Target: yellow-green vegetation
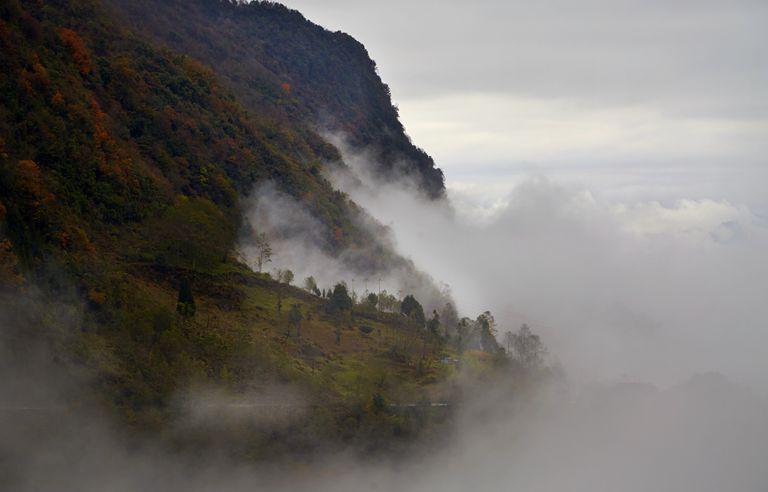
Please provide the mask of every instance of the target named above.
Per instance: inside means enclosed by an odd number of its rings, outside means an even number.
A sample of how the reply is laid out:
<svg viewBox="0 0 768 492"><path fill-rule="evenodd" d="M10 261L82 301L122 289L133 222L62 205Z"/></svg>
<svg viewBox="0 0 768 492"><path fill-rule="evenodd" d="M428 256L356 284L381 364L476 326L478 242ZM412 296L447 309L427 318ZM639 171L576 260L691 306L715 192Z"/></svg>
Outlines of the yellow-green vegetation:
<svg viewBox="0 0 768 492"><path fill-rule="evenodd" d="M309 409L298 428L283 428L279 434L279 449L285 452L311 449L320 445L360 445L369 450L406 444L421 431L442 421L447 413L418 407L417 415L402 408L427 402L451 402L455 364L440 361L457 355L402 315L378 312L361 306L342 312L332 312L329 301L298 288L282 284L233 262L225 269L196 270L159 265L151 261L135 261L125 274L106 280L105 286L89 295L97 317L91 327L73 337L79 358L98 375L97 384L104 399L128 422L140 430L167 430L175 417L173 401L187 387L214 386L239 394L278 384L287 385L302 394ZM237 438L250 457L274 456L276 444L260 429L239 432ZM181 278L189 279L196 307L192 316L176 309ZM461 359L471 361L473 370L491 362L470 351ZM174 439L183 441L190 436L174 435Z"/></svg>

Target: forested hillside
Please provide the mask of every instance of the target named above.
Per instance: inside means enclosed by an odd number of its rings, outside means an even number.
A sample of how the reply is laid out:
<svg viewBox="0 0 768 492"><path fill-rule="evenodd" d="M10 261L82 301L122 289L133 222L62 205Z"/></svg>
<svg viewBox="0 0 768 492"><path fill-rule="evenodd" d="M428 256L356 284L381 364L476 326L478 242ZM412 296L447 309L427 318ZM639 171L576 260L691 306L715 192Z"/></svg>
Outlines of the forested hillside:
<svg viewBox="0 0 768 492"><path fill-rule="evenodd" d="M189 54L211 66L250 111L282 121L288 120L304 128L302 135L312 141L314 130L341 132L352 146L364 149L373 155L383 176L403 174L415 179L429 196L440 197L444 193L443 175L426 153L412 144L398 118L397 110L392 103L388 86L379 79L375 64L361 43L344 33L328 31L304 18L300 13L273 2L253 2L246 5L219 0L136 0L108 0L135 30L180 52Z"/></svg>
<svg viewBox="0 0 768 492"><path fill-rule="evenodd" d="M5 0L0 5L0 286L1 351L24 372L35 354L46 352L62 374L86 373L88 383L64 403L95 399L121 422L142 433L164 432L178 446L220 445L236 455L256 459L324 446L356 443L367 449L387 448L426 432L446 416L398 411L398 402L448 400L454 396L459 358L477 378L508 362L493 339L492 316L460 320L452 305L429 315L413 296L349 292L342 282L321 287L282 271L273 276L251 270L237 254L245 196L259 183L268 182L306 207L326 228L321 246L331 255L344 250L362 251L371 269L407 264L361 224L359 208L323 178L322 167L341 156L306 123L326 119L329 128L346 132L354 144L372 148L386 165L421 177L426 193L437 198L442 194L442 176L429 157L411 144L363 46L344 34L330 33L281 6L269 3L240 6L218 1L105 3L95 0L28 2ZM171 424L180 416L176 403L180 390L213 386L239 396L286 384L299 389L309 414L276 430L253 427L188 433Z"/></svg>

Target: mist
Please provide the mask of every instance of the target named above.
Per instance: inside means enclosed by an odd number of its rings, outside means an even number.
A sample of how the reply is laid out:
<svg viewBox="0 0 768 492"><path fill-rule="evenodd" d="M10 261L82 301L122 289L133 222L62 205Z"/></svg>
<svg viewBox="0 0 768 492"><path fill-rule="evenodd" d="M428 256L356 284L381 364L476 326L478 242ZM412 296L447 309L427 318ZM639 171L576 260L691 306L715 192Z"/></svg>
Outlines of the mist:
<svg viewBox="0 0 768 492"><path fill-rule="evenodd" d="M484 490L573 491L761 491L768 481L764 460L768 447L768 404L763 397L714 373L699 375L664 390L642 383L602 384L575 390L564 379L545 370L533 380L498 379L467 393L450 436L441 447L405 456L399 462L367 460L353 454L334 452L304 464L246 465L217 452L181 453L158 442L130 438L112 423L95 402L83 397L91 375L66 370L65 363L50 358L49 346L13 337L21 330L34 329L41 302L50 310L51 299L7 296L0 301L2 365L0 419L0 485L4 490L111 491L161 490L242 492L252 490L274 491L307 490L348 492L361 491L401 491L414 492ZM220 388L190 388L180 390L178 401L182 410L179 425L217 432L235 440L239 426L257 424L277 429L285 418L300 419L304 409L289 415L272 409L253 412L253 408L289 401L302 407L301 393L282 385L235 396ZM63 328L77 327L77 310L58 311Z"/></svg>
<svg viewBox="0 0 768 492"><path fill-rule="evenodd" d="M307 207L289 195L278 190L273 183L269 182L254 187L248 198L243 229L240 236L240 251L243 258L253 269L257 271L257 249L253 243L254 234L263 233L268 236L273 252L270 262L262 266L264 271L277 278L276 271L289 270L295 275L294 284L303 287L305 279L310 276L314 278L320 289L332 289L335 284L343 281L361 299L366 293L387 291L401 298L408 294L416 294L429 310L440 309L452 299L447 285L439 283L407 258L402 257L395 246L391 229L382 225L362 209L354 217L355 225L366 232L373 241L364 247L350 247L334 254L328 243L331 234L327 226L317 219Z"/></svg>
<svg viewBox="0 0 768 492"><path fill-rule="evenodd" d="M557 369L533 383L494 381L485 392L474 391L461 404L449 446L395 469L367 464L337 465L346 471L332 484L312 483L321 490L411 490L415 491L485 489L625 491L662 490L763 490L768 482L762 462L768 450L768 360L763 356L768 309L764 302L768 286L768 223L747 205L717 198L621 202L576 182L534 174L522 180L503 197L487 197L466 189L450 189L446 201L425 200L407 177L386 183L377 179L369 153L348 147L340 136L327 137L343 150L345 166L329 166L327 177L389 231L391 246L436 281L447 285L462 314L471 316L490 308L496 318L500 335L528 322L549 347L549 366ZM342 277L353 277L347 265L325 257L298 263L304 271L326 271ZM305 250L295 257L312 258Z"/></svg>
<svg viewBox="0 0 768 492"><path fill-rule="evenodd" d="M383 184L371 176L366 152L345 149L346 168L334 168L329 177L391 232L390 245L434 279L448 283L463 314L492 309L502 333L528 322L549 347L549 365L529 379L509 374L466 389L447 437L434 449L419 449L394 461L366 459L350 451L331 450L309 462L247 465L230 457L225 450L181 454L162 440L133 440L111 422L97 403L82 398L92 375L68 372L47 350L18 336L36 327L41 305L56 311L56 303L46 298L5 297L0 308L2 327L2 407L1 484L11 490L156 490L181 491L309 490L350 492L364 490L417 492L516 489L532 491L765 490L768 478L763 459L768 455L768 403L765 398L766 364L762 348L766 315L765 223L745 206L718 200L680 201L669 206L654 202L628 204L603 202L584 189L534 176L513 190L505 200L486 207L472 197L453 192L445 202L425 201L408 183ZM216 387L178 388L176 431L211 432L235 444L241 425L277 429L311 412L298 388L255 384L253 391L235 393ZM277 265L332 278L353 275L346 262L321 252L311 214L267 187L256 191L280 207L265 211L257 199L249 213L256 225L280 224L283 218L295 227L291 242L302 246L274 259ZM77 307L59 313L62 343L79 322Z"/></svg>
<svg viewBox="0 0 768 492"><path fill-rule="evenodd" d="M347 149L345 158L350 170L333 175L333 182L392 230L398 250L431 276L449 285L461 311L472 314L489 308L500 322L499 331L513 330L526 321L542 334L554 355L576 382L640 380L667 386L699 372L716 371L764 391L768 390L768 361L762 355L768 311L764 301L768 286L768 262L764 261L768 237L768 223L744 205L716 199L678 200L666 205L657 201L623 203L599 198L588 189L542 176L529 176L500 200L488 201L466 190L450 190L448 201L427 202L398 183L388 185L375 181L366 153Z"/></svg>

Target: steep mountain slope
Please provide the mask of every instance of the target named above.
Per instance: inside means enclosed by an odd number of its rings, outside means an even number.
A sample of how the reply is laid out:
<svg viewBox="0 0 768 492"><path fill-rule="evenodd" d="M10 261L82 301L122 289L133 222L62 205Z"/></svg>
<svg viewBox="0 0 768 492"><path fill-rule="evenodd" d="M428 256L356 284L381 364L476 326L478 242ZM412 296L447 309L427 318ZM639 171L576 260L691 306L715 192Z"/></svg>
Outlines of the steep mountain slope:
<svg viewBox="0 0 768 492"><path fill-rule="evenodd" d="M310 125L305 136L315 128L343 133L352 146L363 148L374 156L383 176L405 174L415 178L427 195L438 198L444 194L443 174L426 153L412 144L398 118L397 110L392 104L389 89L378 76L375 64L362 44L344 33L328 31L306 20L300 13L273 2L253 2L247 5L221 0L109 0L135 30L180 52L188 54L211 66L251 111L280 120L287 119L301 126Z"/></svg>
<svg viewBox="0 0 768 492"><path fill-rule="evenodd" d="M343 196L336 194L318 172L322 160L336 157L334 149L318 140L312 148L289 127L250 117L220 84L210 70L193 59L152 48L118 28L93 2L51 2L22 9L18 4L6 2L0 34L3 72L0 120L4 161L11 163L24 162L17 170L6 164L3 178L4 196L19 198L24 189L40 220L26 221L28 206L6 199L7 231L23 258L30 259L41 245L62 242L62 232L74 243L90 241L72 228L109 226L141 221L174 201L177 194L207 198L226 212L234 228L238 194L247 193L255 181L270 179L290 194L307 203L330 228L346 232L342 238L329 238L329 244L343 248L361 237L351 219L354 213Z"/></svg>
<svg viewBox="0 0 768 492"><path fill-rule="evenodd" d="M321 176L323 163L340 159L337 151L300 123L303 117L280 109L284 96L261 91L265 101L246 110L215 71L190 56L159 46L127 29L97 0L27 2L8 0L0 3L0 246L0 352L24 372L42 350L61 373L86 372L90 391L68 396L65 406L96 397L124 422L141 431L171 432L171 442L205 445L215 441L236 454L258 458L335 443L363 442L365 446L385 446L429 428L429 415L397 415L386 402L448 396L453 366L438 363L448 349L438 330L424 331L423 322L350 300L340 308L330 300L253 272L234 257L244 197L257 183L268 182L307 207L326 227L325 245L330 251L363 250L372 263L404 262L381 245L372 232L358 225L360 210ZM314 410L309 417L276 431L248 427L202 435L174 434L179 390L214 385L241 396L254 387L288 383L302 390ZM299 17L279 7L264 5L248 8L281 14L264 25L290 30ZM310 115L323 105L296 102L297 109ZM323 101L323 97L306 88L305 101ZM356 138L370 138L385 146L382 136L361 134ZM375 128L377 115L360 118ZM368 106L352 107L364 113Z"/></svg>

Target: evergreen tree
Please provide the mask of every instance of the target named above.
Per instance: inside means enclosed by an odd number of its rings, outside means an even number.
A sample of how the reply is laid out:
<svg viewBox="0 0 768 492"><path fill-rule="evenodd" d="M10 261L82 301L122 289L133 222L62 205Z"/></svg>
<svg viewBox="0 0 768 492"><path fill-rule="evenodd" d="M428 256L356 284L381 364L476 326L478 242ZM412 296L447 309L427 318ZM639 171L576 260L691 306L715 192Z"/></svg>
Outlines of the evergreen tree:
<svg viewBox="0 0 768 492"><path fill-rule="evenodd" d="M352 310L353 302L348 292L347 287L344 283L339 283L334 286L332 294L330 296L330 306L332 311L337 312Z"/></svg>
<svg viewBox="0 0 768 492"><path fill-rule="evenodd" d="M367 302L371 307L375 309L377 305L378 301L378 297L377 295L373 293L369 293L367 297L366 298Z"/></svg>
<svg viewBox="0 0 768 492"><path fill-rule="evenodd" d="M413 295L407 295L402 301L400 309L401 314L403 314L416 322L421 327L423 327L425 323L425 317L423 308Z"/></svg>
<svg viewBox="0 0 768 492"><path fill-rule="evenodd" d="M191 283L187 277L183 277L180 283L177 304L177 312L186 318L190 318L194 316L196 311L196 307L194 298L191 287Z"/></svg>
<svg viewBox="0 0 768 492"><path fill-rule="evenodd" d="M429 334L436 337L439 333L440 323L440 317L436 310L434 310L432 318L427 322L427 326Z"/></svg>

